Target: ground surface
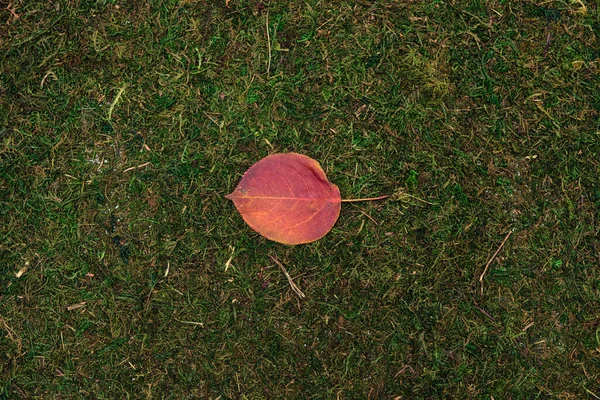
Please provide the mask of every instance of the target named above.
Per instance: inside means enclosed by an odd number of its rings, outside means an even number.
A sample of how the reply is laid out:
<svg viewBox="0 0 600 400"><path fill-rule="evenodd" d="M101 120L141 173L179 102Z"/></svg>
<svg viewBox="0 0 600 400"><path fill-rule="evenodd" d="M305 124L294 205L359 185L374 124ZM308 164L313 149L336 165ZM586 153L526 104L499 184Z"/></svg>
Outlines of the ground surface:
<svg viewBox="0 0 600 400"><path fill-rule="evenodd" d="M193 398L382 399L454 398L495 399L553 398L566 399L600 398L600 122L600 13L594 0L540 1L229 1L50 1L0 0L0 398L173 399ZM344 205L335 229L316 243L292 247L269 242L251 230L226 198L249 166L266 155L289 150L315 157L346 199L393 194L392 200ZM299 299L270 255L282 262L307 298Z"/></svg>

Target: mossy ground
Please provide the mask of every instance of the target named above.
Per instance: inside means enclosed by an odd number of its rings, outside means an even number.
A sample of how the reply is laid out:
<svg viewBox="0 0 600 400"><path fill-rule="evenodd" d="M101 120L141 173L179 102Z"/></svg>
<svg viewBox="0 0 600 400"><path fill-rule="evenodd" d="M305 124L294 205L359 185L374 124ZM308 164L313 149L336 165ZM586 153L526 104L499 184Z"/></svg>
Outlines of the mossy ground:
<svg viewBox="0 0 600 400"><path fill-rule="evenodd" d="M600 398L600 50L600 12L595 1L289 1L140 1L0 1L0 398L174 399L191 398L386 398L567 399ZM316 243L291 247L269 242L252 231L223 196L232 191L247 167L266 155L287 150L306 154L318 160L346 199L394 194L392 201L345 204L335 229ZM307 297L300 301L269 254L280 259ZM487 263L510 231L511 235L485 272L483 291L479 280Z"/></svg>

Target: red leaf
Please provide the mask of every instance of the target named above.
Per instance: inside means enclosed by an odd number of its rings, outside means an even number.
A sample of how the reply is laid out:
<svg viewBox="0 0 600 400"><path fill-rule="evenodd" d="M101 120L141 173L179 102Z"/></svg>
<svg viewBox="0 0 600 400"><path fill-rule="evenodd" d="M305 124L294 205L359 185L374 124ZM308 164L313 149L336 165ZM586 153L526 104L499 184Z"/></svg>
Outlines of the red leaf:
<svg viewBox="0 0 600 400"><path fill-rule="evenodd" d="M262 235L271 240L286 244L300 244L316 241L329 232L339 217L341 206L341 196L337 186L330 183L318 162L306 156L295 153L285 153L267 156L250 167L233 193L225 197L232 201L248 225Z"/></svg>

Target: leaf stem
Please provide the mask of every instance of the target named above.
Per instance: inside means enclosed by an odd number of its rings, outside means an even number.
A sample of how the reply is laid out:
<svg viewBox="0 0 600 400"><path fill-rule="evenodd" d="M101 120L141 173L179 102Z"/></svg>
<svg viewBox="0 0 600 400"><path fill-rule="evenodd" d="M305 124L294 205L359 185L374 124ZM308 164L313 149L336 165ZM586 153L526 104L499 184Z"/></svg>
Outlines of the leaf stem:
<svg viewBox="0 0 600 400"><path fill-rule="evenodd" d="M371 198L350 199L342 199L341 202L355 202L368 201L372 201L384 199L389 197L389 195L386 195L382 196Z"/></svg>

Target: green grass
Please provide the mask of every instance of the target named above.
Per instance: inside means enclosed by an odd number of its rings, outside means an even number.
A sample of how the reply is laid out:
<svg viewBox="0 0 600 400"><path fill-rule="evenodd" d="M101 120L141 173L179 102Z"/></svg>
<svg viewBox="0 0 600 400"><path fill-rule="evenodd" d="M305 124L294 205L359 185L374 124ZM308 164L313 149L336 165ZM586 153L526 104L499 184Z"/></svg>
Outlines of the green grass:
<svg viewBox="0 0 600 400"><path fill-rule="evenodd" d="M251 398L378 398L569 399L600 398L600 11L595 1L430 1L322 2L200 1L29 1L0 1L0 399ZM392 201L346 204L333 231L315 243L292 247L269 242L251 230L226 198L249 166L268 154L289 151L304 153L318 160L346 199L394 194ZM307 296L299 300L269 255L278 257ZM479 280L486 264L509 232L513 232L484 275L483 294Z"/></svg>

